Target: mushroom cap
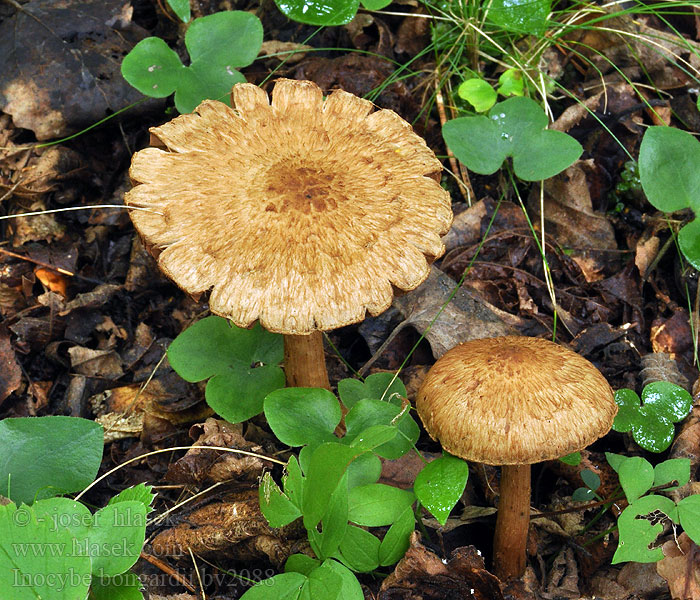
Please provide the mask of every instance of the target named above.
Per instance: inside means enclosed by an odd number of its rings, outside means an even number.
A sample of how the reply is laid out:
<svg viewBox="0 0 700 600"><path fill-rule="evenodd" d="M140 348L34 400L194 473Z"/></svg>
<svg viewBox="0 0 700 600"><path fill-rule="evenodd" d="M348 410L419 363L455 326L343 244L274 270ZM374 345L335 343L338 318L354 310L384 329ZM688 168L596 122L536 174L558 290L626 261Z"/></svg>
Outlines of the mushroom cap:
<svg viewBox="0 0 700 600"><path fill-rule="evenodd" d="M166 149L151 147L135 153L129 172L135 187L124 196L127 206L144 209L131 211L132 221L148 246L155 250L160 268L185 291L196 294L210 290L210 310L245 328L257 320L269 331L298 335L335 328L363 320L366 311L378 315L390 306L395 288L413 290L428 276L430 263L445 251L440 236L448 231L452 219L450 195L439 186L440 161L406 121L390 110L374 110L372 103L338 89L324 99L321 89L312 82L281 79L275 84L271 101L262 89L251 84L237 84L233 90L235 110L220 102L206 100L192 113L150 130Z"/></svg>
<svg viewBox="0 0 700 600"><path fill-rule="evenodd" d="M584 448L609 431L617 411L612 390L606 380L593 364L574 352L544 339L515 336L506 336L469 341L457 346L442 356L429 371L417 395L416 405L419 416L431 437L440 441L444 449L457 456L484 464L499 465L529 464L561 457Z"/></svg>

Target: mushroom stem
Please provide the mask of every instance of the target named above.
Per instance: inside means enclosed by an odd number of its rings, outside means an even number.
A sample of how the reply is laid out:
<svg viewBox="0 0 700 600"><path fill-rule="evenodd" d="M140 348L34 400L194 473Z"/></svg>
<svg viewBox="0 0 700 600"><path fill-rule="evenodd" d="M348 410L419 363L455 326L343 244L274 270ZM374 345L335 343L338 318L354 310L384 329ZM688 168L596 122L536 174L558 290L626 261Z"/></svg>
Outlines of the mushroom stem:
<svg viewBox="0 0 700 600"><path fill-rule="evenodd" d="M501 471L500 494L494 540L494 556L493 561L496 575L504 581L510 578L522 576L525 570L527 537L529 524L531 484L531 469L530 464L524 465L509 465L503 466Z"/></svg>
<svg viewBox="0 0 700 600"><path fill-rule="evenodd" d="M284 359L286 380L289 387L316 387L330 389L330 385L325 360L323 345L323 335L321 331L315 331L308 335L284 335Z"/></svg>

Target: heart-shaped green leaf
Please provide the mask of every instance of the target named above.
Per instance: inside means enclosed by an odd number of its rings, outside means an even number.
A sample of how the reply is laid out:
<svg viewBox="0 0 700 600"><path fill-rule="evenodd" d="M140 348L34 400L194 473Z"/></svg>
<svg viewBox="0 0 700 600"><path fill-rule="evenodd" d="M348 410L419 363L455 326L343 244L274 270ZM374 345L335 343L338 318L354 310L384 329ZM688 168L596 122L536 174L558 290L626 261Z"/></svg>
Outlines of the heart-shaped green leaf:
<svg viewBox="0 0 700 600"><path fill-rule="evenodd" d="M257 324L251 329L242 329L217 316L210 316L196 323L184 331L171 343L167 353L171 366L185 380L195 382L209 379L205 392L207 403L222 417L232 423L241 422L262 412L265 395L285 385L284 373L278 365L283 357L283 345L282 336L270 333Z"/></svg>
<svg viewBox="0 0 700 600"><path fill-rule="evenodd" d="M489 5L487 18L495 24L508 31L538 36L542 36L546 30L547 18L551 9L551 0L493 0Z"/></svg>
<svg viewBox="0 0 700 600"><path fill-rule="evenodd" d="M582 147L574 138L562 132L546 129L548 120L543 110L535 101L524 97L514 97L497 104L489 111L488 116L461 117L447 122L443 128L443 137L455 156L470 169L481 174L491 174L497 171L508 156L512 157L514 173L523 180L532 181L549 178L570 166L582 154Z"/></svg>
<svg viewBox="0 0 700 600"><path fill-rule="evenodd" d="M497 97L497 93L487 81L479 78L472 78L462 82L458 88L457 92L460 97L471 104L476 112L484 112L489 109L495 104Z"/></svg>
<svg viewBox="0 0 700 600"><path fill-rule="evenodd" d="M389 373L378 373L370 375L364 382L355 379L343 379L338 384L338 393L341 400L346 408L350 409L359 401L363 399L371 399L389 402L398 406L402 406L407 394L405 386L402 382L395 374Z"/></svg>
<svg viewBox="0 0 700 600"><path fill-rule="evenodd" d="M414 488L416 496L423 506L429 510L441 525L445 524L452 509L461 497L466 485L469 472L467 463L463 460L445 453L443 456L427 464L416 477Z"/></svg>

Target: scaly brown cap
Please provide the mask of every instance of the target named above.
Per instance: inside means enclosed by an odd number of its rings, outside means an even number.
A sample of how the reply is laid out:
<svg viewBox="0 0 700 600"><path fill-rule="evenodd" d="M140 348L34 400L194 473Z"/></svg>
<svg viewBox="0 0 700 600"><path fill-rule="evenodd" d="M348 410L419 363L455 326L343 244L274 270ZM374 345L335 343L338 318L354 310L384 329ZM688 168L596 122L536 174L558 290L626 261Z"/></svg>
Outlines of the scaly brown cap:
<svg viewBox="0 0 700 600"><path fill-rule="evenodd" d="M552 342L538 338L508 336L473 340L455 347L442 356L429 371L417 395L416 408L431 438L439 440L445 450L461 458L492 465L529 464L561 457L584 448L609 431L617 411L612 390L604 377L590 362L574 352Z"/></svg>
<svg viewBox="0 0 700 600"><path fill-rule="evenodd" d="M340 90L323 99L322 91L313 82L282 79L275 84L271 104L265 91L251 84L238 84L233 91L235 110L217 101L205 101L193 112L150 131L167 149L149 148L134 154L130 174L135 186L125 197L126 205L151 210L130 212L133 222L145 241L157 250L159 267L183 289L194 295L211 289L210 310L245 328L257 320L270 331L293 334L332 329L363 320L366 310L375 316L390 307L394 286L407 291L416 287L429 275L429 263L445 251L439 236L447 232L452 220L449 194L438 185L441 163L408 123L391 110L373 110L372 103Z"/></svg>

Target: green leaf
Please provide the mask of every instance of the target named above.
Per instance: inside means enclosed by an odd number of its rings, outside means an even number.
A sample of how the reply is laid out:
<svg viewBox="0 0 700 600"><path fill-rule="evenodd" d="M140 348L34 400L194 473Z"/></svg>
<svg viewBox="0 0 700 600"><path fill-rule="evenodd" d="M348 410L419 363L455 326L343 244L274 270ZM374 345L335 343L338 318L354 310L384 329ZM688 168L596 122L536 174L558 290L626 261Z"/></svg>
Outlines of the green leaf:
<svg viewBox="0 0 700 600"><path fill-rule="evenodd" d="M264 411L269 425L275 435L281 442L290 446L299 446L311 443L321 443L337 440L333 434L341 419L341 410L337 399L330 391L320 388L284 388L271 392L264 400Z"/></svg>
<svg viewBox="0 0 700 600"><path fill-rule="evenodd" d="M621 466L628 457L621 455L608 452L605 452L606 459L615 472L619 474L619 470Z"/></svg>
<svg viewBox="0 0 700 600"><path fill-rule="evenodd" d="M595 497L594 491L589 488L585 487L575 489L572 495L572 500L578 502L587 502L593 500Z"/></svg>
<svg viewBox="0 0 700 600"><path fill-rule="evenodd" d="M328 500L326 511L321 520L321 532L316 528L309 530L309 540L315 553L319 559L324 560L335 554L341 541L344 537L348 526L348 496L347 473L345 473Z"/></svg>
<svg viewBox="0 0 700 600"><path fill-rule="evenodd" d="M141 581L135 573L124 573L115 578L103 578L93 577L91 581L90 593L87 600L143 600L142 587Z"/></svg>
<svg viewBox="0 0 700 600"><path fill-rule="evenodd" d="M409 506L400 514L388 530L381 543L378 556L381 566L387 566L392 565L398 561L404 555L410 544L410 536L414 529L415 521L415 516L411 507Z"/></svg>
<svg viewBox="0 0 700 600"><path fill-rule="evenodd" d="M373 10L375 11L380 10L391 4L393 0L361 0L362 6L368 10Z"/></svg>
<svg viewBox="0 0 700 600"><path fill-rule="evenodd" d="M628 457L620 466L618 471L619 481L630 505L643 495L652 487L654 480L654 473L652 465L647 461L640 457Z"/></svg>
<svg viewBox="0 0 700 600"><path fill-rule="evenodd" d="M368 428L378 425L395 425L398 429L398 434L391 440L375 448L374 452L378 455L388 459L397 459L411 449L420 435L419 427L406 410L392 403L373 399L366 398L355 403L345 417L345 421L347 429L345 439L352 442L357 436L366 435Z"/></svg>
<svg viewBox="0 0 700 600"><path fill-rule="evenodd" d="M524 92L524 82L522 72L517 69L507 69L499 78L499 86L497 90L498 94L505 96L523 96Z"/></svg>
<svg viewBox="0 0 700 600"><path fill-rule="evenodd" d="M370 527L388 525L392 524L403 512L406 508L412 505L415 500L414 494L409 491L378 483L355 487L349 493L349 508L348 519L356 524Z"/></svg>
<svg viewBox="0 0 700 600"><path fill-rule="evenodd" d="M695 494L682 499L678 502L677 506L679 521L685 532L691 539L696 544L700 543L700 494Z"/></svg>
<svg viewBox="0 0 700 600"><path fill-rule="evenodd" d="M241 600L296 600L300 597L302 588L308 580L307 576L296 572L287 572L259 582L249 589L241 596Z"/></svg>
<svg viewBox="0 0 700 600"><path fill-rule="evenodd" d="M355 15L359 7L359 0L275 0L277 6L282 13L289 18L300 23L319 26L336 26L348 24Z"/></svg>
<svg viewBox="0 0 700 600"><path fill-rule="evenodd" d="M289 557L285 563L284 570L286 572L293 572L300 573L306 576L321 564L319 560L311 557L305 554L294 554Z"/></svg>
<svg viewBox="0 0 700 600"><path fill-rule="evenodd" d="M32 503L36 498L47 497L81 490L93 482L100 466L104 444L102 426L90 420L75 417L59 416L10 418L0 421L0 494L18 502Z"/></svg>
<svg viewBox="0 0 700 600"><path fill-rule="evenodd" d="M327 569L331 570L341 578L342 583L338 600L364 600L364 595L361 587L357 579L354 574L341 564L334 560L327 560L322 566ZM312 597L311 600L316 600L316 597Z"/></svg>
<svg viewBox="0 0 700 600"><path fill-rule="evenodd" d="M524 97L514 97L497 104L489 111L489 115L457 118L447 122L443 128L443 137L455 156L470 169L481 174L491 174L496 172L508 156L513 157L513 169L518 177L527 181L541 180L555 175L570 166L582 154L582 147L575 139L562 132L545 129L548 123L545 113L535 101Z"/></svg>
<svg viewBox="0 0 700 600"><path fill-rule="evenodd" d="M580 475L583 482L590 490L595 491L600 487L601 483L600 477L593 471L589 469L582 470Z"/></svg>
<svg viewBox="0 0 700 600"><path fill-rule="evenodd" d="M551 0L493 0L490 4L487 16L490 21L508 31L541 36L545 33L548 15L551 9Z"/></svg>
<svg viewBox="0 0 700 600"><path fill-rule="evenodd" d="M613 429L622 432L631 431L635 440L642 448L654 452L660 452L666 449L671 443L675 433L673 423L682 419L689 413L692 403L692 398L689 393L678 386L667 382L654 382L644 387L641 400L632 390L624 389L618 390L615 394L615 401L618 405L619 409L613 424Z"/></svg>
<svg viewBox="0 0 700 600"><path fill-rule="evenodd" d="M34 508L22 504L18 509L14 503L0 506L0 560L2 564L0 571L0 588L5 596L11 590L11 600L24 600L76 598L86 598L90 581L91 564L89 556L73 552L74 538L70 530L49 518L38 518Z"/></svg>
<svg viewBox="0 0 700 600"><path fill-rule="evenodd" d="M283 484L285 494L294 505L301 508L303 499L303 489L304 481L300 466L295 456L291 456L286 467L286 472L283 476Z"/></svg>
<svg viewBox="0 0 700 600"><path fill-rule="evenodd" d="M484 112L490 109L495 103L497 99L497 93L487 81L479 78L472 78L462 82L458 88L457 92L460 98L464 99L472 105L477 112Z"/></svg>
<svg viewBox="0 0 700 600"><path fill-rule="evenodd" d="M331 561L326 561L319 567L314 570L308 575L308 579L302 591L300 598L304 600L343 600L342 592L343 586L343 577L327 564Z"/></svg>
<svg viewBox="0 0 700 600"><path fill-rule="evenodd" d="M363 382L356 379L347 379L341 380L338 384L338 393L341 400L346 408L350 409L359 401L365 399L370 399L379 400L401 406L403 405L403 400L407 395L406 388L400 379L391 373L377 373L371 375Z"/></svg>
<svg viewBox="0 0 700 600"><path fill-rule="evenodd" d="M142 503L147 508L147 512L150 512L150 508L156 495L152 492L153 486L148 486L143 483L130 487L123 490L117 495L113 497L109 500L108 505L128 501L137 501Z"/></svg>
<svg viewBox="0 0 700 600"><path fill-rule="evenodd" d="M260 20L254 15L244 11L222 11L194 20L185 34L185 44L190 55L191 63L189 67L183 66L177 54L161 39L153 37L140 41L122 61L122 74L127 82L147 96L160 98L168 96L174 92L176 108L182 113L191 112L206 98L226 100L232 85L246 80L236 69L248 65L257 57L262 44L263 32Z"/></svg>
<svg viewBox="0 0 700 600"><path fill-rule="evenodd" d="M669 491L675 489L688 483L690 479L690 460L686 458L680 458L676 459L670 459L658 464L654 468L654 480L653 487L664 485L673 481L677 481L677 486L669 488L664 491Z"/></svg>
<svg viewBox="0 0 700 600"><path fill-rule="evenodd" d="M357 436L352 439L350 445L359 448L367 450L372 450L387 443L395 438L398 431L397 427L389 425L373 425L361 431ZM342 439L344 443L347 437Z"/></svg>
<svg viewBox="0 0 700 600"><path fill-rule="evenodd" d="M360 455L363 451L346 446L336 442L329 442L321 445L314 451L310 459L304 489L303 509L304 525L307 530L314 529L326 512L328 501L346 472L348 466L354 458Z"/></svg>
<svg viewBox="0 0 700 600"><path fill-rule="evenodd" d="M125 80L144 95L155 98L164 98L174 93L181 81L186 69L178 56L161 38L149 37L139 41L124 58L121 65L121 73Z"/></svg>
<svg viewBox="0 0 700 600"><path fill-rule="evenodd" d="M672 422L678 422L688 416L692 406L692 396L684 389L677 385L667 382L660 381L648 384L644 389L642 393L642 401L645 407L652 409L656 416L666 419Z"/></svg>
<svg viewBox="0 0 700 600"><path fill-rule="evenodd" d="M300 510L279 488L272 478L268 471L263 476L262 480L259 486L259 502L261 511L271 526L275 528L285 526L301 516Z"/></svg>
<svg viewBox="0 0 700 600"><path fill-rule="evenodd" d="M349 525L339 546L339 549L342 559L348 567L358 572L369 572L375 569L379 566L379 557L380 540L375 536L369 532L353 525Z"/></svg>
<svg viewBox="0 0 700 600"><path fill-rule="evenodd" d="M168 4L178 18L182 21L186 23L188 22L191 16L190 0L167 0Z"/></svg>
<svg viewBox="0 0 700 600"><path fill-rule="evenodd" d="M145 535L147 509L141 501L125 501L109 505L98 511L93 516L93 524L88 533L88 537L83 548L89 552L92 566L92 574L99 577L113 577L127 571L138 559L144 543Z"/></svg>
<svg viewBox="0 0 700 600"><path fill-rule="evenodd" d="M682 227L678 234L678 241L682 253L689 263L696 269L700 269L700 220L696 218L691 222Z"/></svg>
<svg viewBox="0 0 700 600"><path fill-rule="evenodd" d="M558 459L565 464L575 466L581 463L581 452L575 452Z"/></svg>
<svg viewBox="0 0 700 600"><path fill-rule="evenodd" d="M195 382L209 379L205 392L207 403L223 418L232 423L244 421L262 412L264 396L285 385L284 373L278 365L283 360L283 345L282 336L270 333L257 324L250 330L237 327L221 317L211 316L199 321L180 334L168 348L167 355L173 369L186 381Z"/></svg>
<svg viewBox="0 0 700 600"><path fill-rule="evenodd" d="M381 475L382 465L381 460L375 455L369 452L360 455L351 462L348 468L348 487L351 489L358 486L376 482Z"/></svg>
<svg viewBox="0 0 700 600"><path fill-rule="evenodd" d="M690 207L697 212L700 207L700 171L697 167L700 162L700 143L689 133L671 127L653 126L646 129L639 151L639 174L642 187L650 203L660 211L671 212Z"/></svg>
<svg viewBox="0 0 700 600"><path fill-rule="evenodd" d="M617 549L612 560L612 564L628 561L644 563L655 562L663 558L663 553L660 547L650 548L664 528L661 522L652 523L647 517L658 517L663 514L675 521L677 517L677 511L675 503L666 497L655 495L648 495L631 504L623 511L618 520L618 525L620 538Z"/></svg>
<svg viewBox="0 0 700 600"><path fill-rule="evenodd" d="M419 502L433 514L440 525L444 525L451 511L462 496L468 479L469 471L466 461L447 454L442 456L424 466L416 478L414 486L414 491Z"/></svg>

